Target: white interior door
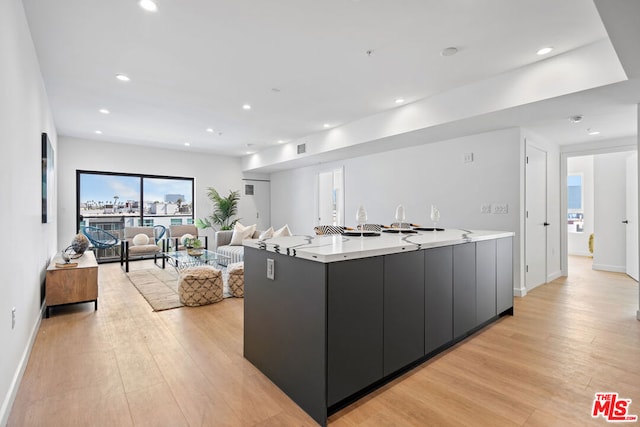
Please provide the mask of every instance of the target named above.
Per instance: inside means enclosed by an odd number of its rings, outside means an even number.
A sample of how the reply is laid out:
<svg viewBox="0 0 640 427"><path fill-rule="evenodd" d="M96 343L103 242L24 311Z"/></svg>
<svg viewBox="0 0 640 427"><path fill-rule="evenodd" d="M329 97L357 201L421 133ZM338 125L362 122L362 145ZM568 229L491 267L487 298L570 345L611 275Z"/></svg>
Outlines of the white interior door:
<svg viewBox="0 0 640 427"><path fill-rule="evenodd" d="M637 152L633 152L626 160L626 232L626 273L631 277L637 281L639 276L638 229L638 183Z"/></svg>
<svg viewBox="0 0 640 427"><path fill-rule="evenodd" d="M547 152L527 144L526 174L525 178L526 194L525 202L526 206L525 251L526 264L525 268L526 282L526 288L531 289L546 282L547 275L546 271L547 209Z"/></svg>

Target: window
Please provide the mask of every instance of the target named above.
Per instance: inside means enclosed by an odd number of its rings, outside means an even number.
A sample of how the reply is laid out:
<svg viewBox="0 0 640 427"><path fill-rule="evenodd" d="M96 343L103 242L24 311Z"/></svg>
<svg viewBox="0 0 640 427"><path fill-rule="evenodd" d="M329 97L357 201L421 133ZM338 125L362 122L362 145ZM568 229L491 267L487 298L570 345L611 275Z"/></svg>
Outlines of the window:
<svg viewBox="0 0 640 427"><path fill-rule="evenodd" d="M107 172L77 171L77 227L90 226L100 227L121 239L124 227L163 225L167 228L173 224L193 223L193 200L194 178L155 176L137 174L120 174ZM119 247L96 253L99 259L119 257Z"/></svg>
<svg viewBox="0 0 640 427"><path fill-rule="evenodd" d="M568 199L567 203L568 209L567 219L568 229L569 232L579 233L583 232L584 223L583 192L583 174L573 174L567 176L567 191Z"/></svg>

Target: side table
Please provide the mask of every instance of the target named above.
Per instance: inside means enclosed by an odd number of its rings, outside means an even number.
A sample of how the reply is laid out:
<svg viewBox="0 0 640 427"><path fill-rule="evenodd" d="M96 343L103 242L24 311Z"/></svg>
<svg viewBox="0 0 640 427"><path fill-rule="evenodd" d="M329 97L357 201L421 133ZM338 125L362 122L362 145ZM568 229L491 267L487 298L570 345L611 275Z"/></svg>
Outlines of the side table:
<svg viewBox="0 0 640 427"><path fill-rule="evenodd" d="M98 265L93 252L87 251L83 256L71 261L78 263L77 267L69 267L57 268L55 263L65 263L59 252L53 257L46 272L45 292L46 306L46 316L48 319L51 306L90 302L94 301L94 310L97 310L98 286Z"/></svg>

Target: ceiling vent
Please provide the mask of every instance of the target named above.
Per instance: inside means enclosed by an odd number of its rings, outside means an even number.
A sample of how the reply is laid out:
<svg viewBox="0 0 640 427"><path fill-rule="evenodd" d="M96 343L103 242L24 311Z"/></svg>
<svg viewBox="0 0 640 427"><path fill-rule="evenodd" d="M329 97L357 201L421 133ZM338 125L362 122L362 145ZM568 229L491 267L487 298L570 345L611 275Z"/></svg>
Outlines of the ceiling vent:
<svg viewBox="0 0 640 427"><path fill-rule="evenodd" d="M297 145L297 154L304 154L306 151L306 144L301 144Z"/></svg>

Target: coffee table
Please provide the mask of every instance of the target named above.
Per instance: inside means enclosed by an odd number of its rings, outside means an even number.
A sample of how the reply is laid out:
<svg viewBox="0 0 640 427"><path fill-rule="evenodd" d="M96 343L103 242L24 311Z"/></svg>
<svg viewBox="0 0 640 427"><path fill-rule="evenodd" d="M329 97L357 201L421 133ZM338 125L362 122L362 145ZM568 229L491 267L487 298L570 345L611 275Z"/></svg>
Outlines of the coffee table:
<svg viewBox="0 0 640 427"><path fill-rule="evenodd" d="M218 261L229 261L230 257L218 253L214 251L206 250L202 250L202 255L195 256L193 255L189 255L186 250L181 251L175 251L162 253L168 264L180 271L182 271L190 267L205 265L209 265L218 266Z"/></svg>

